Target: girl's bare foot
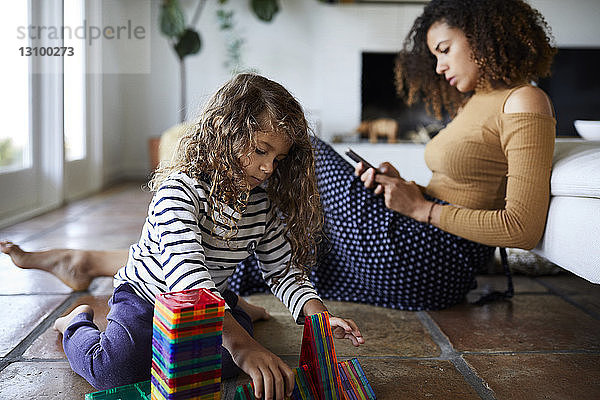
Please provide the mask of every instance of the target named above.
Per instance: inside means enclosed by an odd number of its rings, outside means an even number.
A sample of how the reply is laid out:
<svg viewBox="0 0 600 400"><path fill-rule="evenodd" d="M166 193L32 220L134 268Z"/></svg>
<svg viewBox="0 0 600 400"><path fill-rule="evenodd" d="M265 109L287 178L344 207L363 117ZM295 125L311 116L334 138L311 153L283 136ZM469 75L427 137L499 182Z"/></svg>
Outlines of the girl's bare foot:
<svg viewBox="0 0 600 400"><path fill-rule="evenodd" d="M60 249L54 249L45 251L31 252L24 251L17 245L8 241L0 241L0 251L10 256L14 264L23 269L40 269L52 273L68 286L77 291L86 290L94 277L89 273L88 258L88 252L84 250Z"/></svg>
<svg viewBox="0 0 600 400"><path fill-rule="evenodd" d="M238 296L238 304L251 318L252 322L263 320L268 320L272 316L267 312L265 308L248 303L242 296Z"/></svg>
<svg viewBox="0 0 600 400"><path fill-rule="evenodd" d="M88 305L80 305L73 310L68 314L57 319L54 324L54 329L58 330L60 333L64 333L65 330L69 324L70 324L74 317L82 313L86 313L90 314L93 319L94 313L92 308Z"/></svg>

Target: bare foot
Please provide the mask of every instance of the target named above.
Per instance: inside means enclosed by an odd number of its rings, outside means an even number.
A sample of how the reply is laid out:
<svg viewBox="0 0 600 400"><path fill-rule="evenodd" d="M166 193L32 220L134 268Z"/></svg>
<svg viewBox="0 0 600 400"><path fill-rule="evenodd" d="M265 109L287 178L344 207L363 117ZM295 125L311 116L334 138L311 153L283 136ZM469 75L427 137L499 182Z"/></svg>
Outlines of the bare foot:
<svg viewBox="0 0 600 400"><path fill-rule="evenodd" d="M93 319L94 312L90 305L80 305L77 307L68 314L57 319L54 324L54 329L58 330L60 333L64 333L65 330L69 324L70 324L74 317L82 313L86 313L90 314Z"/></svg>
<svg viewBox="0 0 600 400"><path fill-rule="evenodd" d="M86 290L94 276L90 275L87 261L87 257L88 252L84 250L60 249L54 249L45 251L29 252L24 251L17 245L8 241L0 241L0 251L10 256L14 264L23 269L40 269L51 273L57 277L64 283L76 291Z"/></svg>
<svg viewBox="0 0 600 400"><path fill-rule="evenodd" d="M263 320L268 320L272 316L267 312L265 308L248 303L242 296L238 296L238 304L251 318L252 322Z"/></svg>

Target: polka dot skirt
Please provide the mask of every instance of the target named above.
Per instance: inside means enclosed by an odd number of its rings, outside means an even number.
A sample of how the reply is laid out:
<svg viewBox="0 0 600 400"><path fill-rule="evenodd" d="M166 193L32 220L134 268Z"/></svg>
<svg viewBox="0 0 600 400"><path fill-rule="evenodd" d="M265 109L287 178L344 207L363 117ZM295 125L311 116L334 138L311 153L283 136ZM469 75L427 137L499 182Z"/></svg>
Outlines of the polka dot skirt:
<svg viewBox="0 0 600 400"><path fill-rule="evenodd" d="M310 277L321 297L327 299L365 303L402 310L432 310L446 308L463 300L467 292L476 286L474 275L493 255L494 248L473 242L445 232L431 225L422 223L385 208L383 196L375 196L371 190L364 188L362 182L353 174L354 168L329 146L318 139L316 145L317 156L316 173L325 216L325 231L328 240L321 246L318 266L311 273ZM239 264L230 281L231 290L243 296L258 292L268 291L254 258L250 258ZM428 198L442 204L440 200Z"/></svg>

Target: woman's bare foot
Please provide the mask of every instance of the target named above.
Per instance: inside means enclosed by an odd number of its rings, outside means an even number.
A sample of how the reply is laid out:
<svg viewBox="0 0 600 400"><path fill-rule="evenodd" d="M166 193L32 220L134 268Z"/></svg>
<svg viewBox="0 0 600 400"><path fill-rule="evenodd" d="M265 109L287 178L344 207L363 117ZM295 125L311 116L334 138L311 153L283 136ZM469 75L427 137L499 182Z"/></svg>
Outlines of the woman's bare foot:
<svg viewBox="0 0 600 400"><path fill-rule="evenodd" d="M86 313L90 314L93 319L94 312L90 305L80 305L73 310L68 314L57 319L54 324L54 329L58 330L60 333L64 333L65 330L69 324L70 324L74 317L82 313Z"/></svg>
<svg viewBox="0 0 600 400"><path fill-rule="evenodd" d="M14 264L23 269L40 269L51 273L57 277L64 283L76 291L86 290L94 277L89 273L88 256L88 251L83 250L61 249L54 249L45 251L29 252L24 251L17 245L8 241L0 241L0 251L10 256Z"/></svg>
<svg viewBox="0 0 600 400"><path fill-rule="evenodd" d="M268 320L272 316L267 312L265 308L248 303L242 296L238 296L238 301L237 305L239 305L251 318L252 322L263 320Z"/></svg>

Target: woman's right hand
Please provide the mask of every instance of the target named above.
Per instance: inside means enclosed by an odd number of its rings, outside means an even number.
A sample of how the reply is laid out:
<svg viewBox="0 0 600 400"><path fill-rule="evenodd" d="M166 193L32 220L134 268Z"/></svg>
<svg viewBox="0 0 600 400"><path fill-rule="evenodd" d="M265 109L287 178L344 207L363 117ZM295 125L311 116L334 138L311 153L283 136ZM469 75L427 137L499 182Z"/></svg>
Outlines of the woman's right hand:
<svg viewBox="0 0 600 400"><path fill-rule="evenodd" d="M376 174L375 169L372 168L366 169L362 162L361 162L356 165L355 170L355 175L359 176L365 187L371 189L375 187L374 193L378 195L384 192L382 185L377 184L376 188L375 176ZM400 174L394 166L388 162L384 162L378 167L379 173L390 177L397 178L401 178Z"/></svg>

